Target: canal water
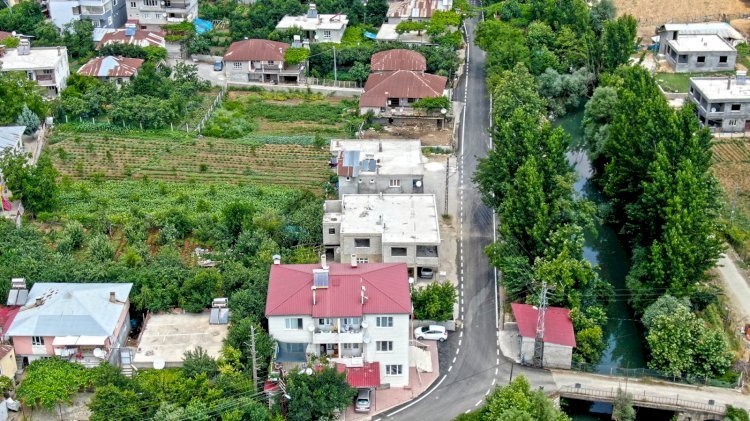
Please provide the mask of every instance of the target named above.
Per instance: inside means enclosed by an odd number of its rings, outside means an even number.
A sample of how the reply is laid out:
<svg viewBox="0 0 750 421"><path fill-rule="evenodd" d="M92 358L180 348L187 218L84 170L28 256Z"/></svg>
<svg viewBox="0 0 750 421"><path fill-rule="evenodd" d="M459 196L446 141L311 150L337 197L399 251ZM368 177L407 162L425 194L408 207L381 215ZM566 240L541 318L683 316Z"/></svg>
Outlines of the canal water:
<svg viewBox="0 0 750 421"><path fill-rule="evenodd" d="M607 347L601 359L594 369L598 373L609 373L616 368L640 368L645 367L641 337L638 326L628 306L628 295L625 283L625 278L629 269L629 258L611 226L595 221L593 229L585 232L584 257L597 268L600 277L612 285L616 293L607 308L608 322L604 334ZM571 143L574 147L567 157L574 166L576 177L574 188L578 193L598 206L605 204L605 200L591 179L591 169L589 159L584 151L576 151L576 145L582 145L582 132L581 123L583 116L583 108L557 120L556 125L564 128L571 135Z"/></svg>

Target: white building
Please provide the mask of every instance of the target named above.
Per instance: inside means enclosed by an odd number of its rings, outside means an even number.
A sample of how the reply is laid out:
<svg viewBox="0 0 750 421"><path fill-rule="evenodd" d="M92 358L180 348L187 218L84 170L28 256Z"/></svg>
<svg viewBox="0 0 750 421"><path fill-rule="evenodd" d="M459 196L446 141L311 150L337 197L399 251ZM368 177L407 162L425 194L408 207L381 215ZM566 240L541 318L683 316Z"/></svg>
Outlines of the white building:
<svg viewBox="0 0 750 421"><path fill-rule="evenodd" d="M359 387L375 387L385 383L395 388L409 385L410 317L412 307L410 297L408 273L405 264L334 264L328 265L323 255L321 264L283 265L276 261L270 272L266 310L270 335L277 341L275 361L279 363L301 363L307 361L309 356L326 355L331 361L347 368L373 370L379 373L379 384L358 384Z"/></svg>
<svg viewBox="0 0 750 421"><path fill-rule="evenodd" d="M140 29L155 29L165 24L185 22L191 22L197 17L198 7L198 0L126 0L127 4L127 17L129 21L137 21L138 25Z"/></svg>
<svg viewBox="0 0 750 421"><path fill-rule="evenodd" d="M345 194L401 193L410 194L421 194L424 190L423 180L424 171L420 140L399 140L332 140L330 146L332 157L335 163L339 182L339 197Z"/></svg>
<svg viewBox="0 0 750 421"><path fill-rule="evenodd" d="M127 19L127 15L125 5L125 0L49 0L49 10L50 18L57 27L61 28L65 25L75 20L91 20L95 28L118 28L124 25Z"/></svg>
<svg viewBox="0 0 750 421"><path fill-rule="evenodd" d="M28 39L21 39L18 48L5 50L5 54L0 54L0 60L2 64L0 71L6 72L10 71L25 72L28 78L37 82L41 87L46 89L47 96L56 97L66 86L66 81L70 73L66 47L39 47L31 48Z"/></svg>
<svg viewBox="0 0 750 421"><path fill-rule="evenodd" d="M348 22L347 16L342 14L318 14L315 4L310 3L308 12L304 15L300 16L284 16L276 26L276 30L288 30L294 28L300 28L303 32L303 38L310 42L327 42L340 43L347 26Z"/></svg>
<svg viewBox="0 0 750 421"><path fill-rule="evenodd" d="M324 202L323 239L326 252L340 262L355 260L361 263L383 262L388 263L406 263L409 269L410 276L418 276L424 279L431 279L437 270L439 263L438 249L441 242L437 210L434 195L422 194L384 194L344 194L340 200L331 200Z"/></svg>

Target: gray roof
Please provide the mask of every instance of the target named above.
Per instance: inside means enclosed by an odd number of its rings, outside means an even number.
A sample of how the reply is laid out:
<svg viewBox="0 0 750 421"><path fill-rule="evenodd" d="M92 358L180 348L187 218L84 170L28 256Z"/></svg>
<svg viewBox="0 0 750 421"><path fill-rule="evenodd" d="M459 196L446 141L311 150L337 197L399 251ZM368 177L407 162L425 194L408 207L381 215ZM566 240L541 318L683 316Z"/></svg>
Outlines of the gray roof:
<svg viewBox="0 0 750 421"><path fill-rule="evenodd" d="M18 144L22 136L26 126L5 126L0 128L0 152L6 148L15 148Z"/></svg>
<svg viewBox="0 0 750 421"><path fill-rule="evenodd" d="M741 40L745 39L743 35L728 23L724 22L708 22L704 23L676 23L666 24L662 26L662 29L668 31L678 31L680 35L702 35L715 34L725 39Z"/></svg>
<svg viewBox="0 0 750 421"><path fill-rule="evenodd" d="M6 336L111 336L114 332L123 309L126 305L133 283L35 283L30 291L28 300L18 313L8 331ZM110 302L110 291L115 293L116 302ZM41 303L37 305L37 298L41 298Z"/></svg>

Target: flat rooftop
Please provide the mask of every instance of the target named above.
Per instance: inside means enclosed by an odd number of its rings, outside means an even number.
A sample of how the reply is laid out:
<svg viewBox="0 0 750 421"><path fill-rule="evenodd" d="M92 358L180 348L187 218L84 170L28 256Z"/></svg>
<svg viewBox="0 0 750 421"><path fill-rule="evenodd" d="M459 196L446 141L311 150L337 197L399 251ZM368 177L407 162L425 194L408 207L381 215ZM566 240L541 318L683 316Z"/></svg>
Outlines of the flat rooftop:
<svg viewBox="0 0 750 421"><path fill-rule="evenodd" d="M223 344L223 340L227 337L228 325L215 325L209 324L209 311L196 314L192 313L176 314L169 313L157 314L152 314L145 325L135 354L133 358L133 364L139 367L151 368L157 358L164 360L167 367L181 367L184 352L200 346L210 355L214 358L218 357Z"/></svg>
<svg viewBox="0 0 750 421"><path fill-rule="evenodd" d="M678 40L669 40L668 42L677 52L736 52L735 48L733 47L718 35L690 35L686 36L678 36Z"/></svg>
<svg viewBox="0 0 750 421"><path fill-rule="evenodd" d="M59 60L67 56L67 51L66 47L36 47L30 49L30 54L26 55L19 55L17 49L8 49L5 55L1 58L3 71L13 71L43 69L52 69L56 67Z"/></svg>
<svg viewBox="0 0 750 421"><path fill-rule="evenodd" d="M440 243L440 236L437 209L434 195L422 194L376 194L352 195L346 194L341 198L342 212L327 213L324 219L334 223L330 218L341 218L341 234L381 234L383 243L396 244L407 244L411 243L436 245Z"/></svg>
<svg viewBox="0 0 750 421"><path fill-rule="evenodd" d="M333 139L330 144L330 150L333 156L338 157L341 151L360 151L359 159L363 160L368 158L380 160L379 174L388 175L423 175L423 164L420 140L341 140ZM341 158L338 165L343 165ZM361 167L360 172L365 171Z"/></svg>
<svg viewBox="0 0 750 421"><path fill-rule="evenodd" d="M698 89L708 101L726 100L741 101L739 100L750 101L750 81L745 82L745 84L738 84L735 78L728 79L727 77L698 77L690 79L690 83Z"/></svg>
<svg viewBox="0 0 750 421"><path fill-rule="evenodd" d="M297 16L293 16L287 15L282 18L277 25L275 29L287 29L295 27L310 31L315 30L339 30L343 28L349 23L346 15L340 14L336 15L332 14L318 14L318 18L310 18L305 15Z"/></svg>
<svg viewBox="0 0 750 421"><path fill-rule="evenodd" d="M396 31L397 24L393 24L384 23L381 26L376 36L376 40L381 41L400 41L409 44L427 44L431 42L429 35L426 34L426 31L415 31L398 34Z"/></svg>

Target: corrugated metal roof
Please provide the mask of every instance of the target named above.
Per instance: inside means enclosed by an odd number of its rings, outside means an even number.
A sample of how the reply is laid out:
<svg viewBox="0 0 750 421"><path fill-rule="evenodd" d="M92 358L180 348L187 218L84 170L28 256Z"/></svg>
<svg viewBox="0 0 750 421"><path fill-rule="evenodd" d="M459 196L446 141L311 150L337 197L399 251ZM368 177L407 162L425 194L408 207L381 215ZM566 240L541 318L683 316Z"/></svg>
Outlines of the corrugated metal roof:
<svg viewBox="0 0 750 421"><path fill-rule="evenodd" d="M728 23L724 22L707 22L705 23L676 23L664 24L660 29L660 31L677 31L678 35L701 35L716 34L726 39L743 40L746 38Z"/></svg>
<svg viewBox="0 0 750 421"><path fill-rule="evenodd" d="M102 57L97 57L90 60L79 69L78 73L85 76L102 77L131 77L135 75L140 67L144 63L144 59L130 58L117 56L106 56Z"/></svg>
<svg viewBox="0 0 750 421"><path fill-rule="evenodd" d="M339 164L337 168L337 172L339 176L358 177L360 170L360 150L347 150L341 152Z"/></svg>
<svg viewBox="0 0 750 421"><path fill-rule="evenodd" d="M166 43L163 31L158 31L138 30L134 28L127 28L113 31L109 30L105 33L101 35L101 39L98 43L96 48L98 49L105 45L113 43L118 43L136 45L143 47L154 46L164 48L166 47ZM101 28L94 28L96 30Z"/></svg>
<svg viewBox="0 0 750 421"><path fill-rule="evenodd" d="M19 145L21 141L23 133L26 127L24 126L5 126L0 128L0 154L3 149L10 147L10 148L14 148Z"/></svg>
<svg viewBox="0 0 750 421"><path fill-rule="evenodd" d="M573 347L576 347L575 335L572 321L570 318L570 310L564 308L552 307L548 307L545 316L544 342ZM538 308L529 304L515 303L511 303L512 310L522 337L527 337L534 338L536 335L536 330L538 315Z"/></svg>
<svg viewBox="0 0 750 421"><path fill-rule="evenodd" d="M369 363L365 363L363 367L346 367L346 365L338 363L336 364L337 370L339 373L346 372L347 382L351 387L358 388L365 388L378 387L380 384L380 363L376 362L371 362Z"/></svg>
<svg viewBox="0 0 750 421"><path fill-rule="evenodd" d="M385 107L388 98L418 98L439 97L443 95L447 82L447 77L412 71L401 70L393 72L374 73L369 76L365 86L363 95L360 98L360 106L375 107Z"/></svg>
<svg viewBox="0 0 750 421"><path fill-rule="evenodd" d="M133 283L35 283L31 289L27 303L20 309L7 333L8 336L111 336L113 333L132 288ZM110 292L115 292L116 302L110 302ZM37 298L41 298L41 304L36 303Z"/></svg>
<svg viewBox="0 0 750 421"><path fill-rule="evenodd" d="M314 317L358 317L364 314L411 314L411 306L407 268L406 264L369 263L371 264L359 264L356 268L343 264L329 264L329 288L316 289L315 306L312 299L313 269L320 269L319 265L310 264L302 265L272 265L269 282L266 310L266 316L291 315L310 315ZM363 285L366 298L363 305L361 295Z"/></svg>
<svg viewBox="0 0 750 421"><path fill-rule="evenodd" d="M224 61L284 61L284 56L285 52L291 45L281 42L259 39L250 39L234 42L230 45L224 57Z"/></svg>

